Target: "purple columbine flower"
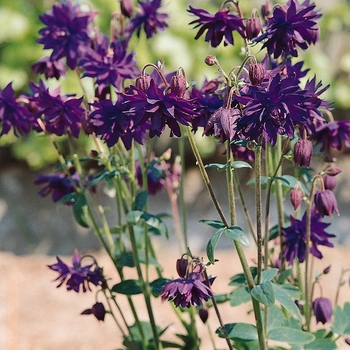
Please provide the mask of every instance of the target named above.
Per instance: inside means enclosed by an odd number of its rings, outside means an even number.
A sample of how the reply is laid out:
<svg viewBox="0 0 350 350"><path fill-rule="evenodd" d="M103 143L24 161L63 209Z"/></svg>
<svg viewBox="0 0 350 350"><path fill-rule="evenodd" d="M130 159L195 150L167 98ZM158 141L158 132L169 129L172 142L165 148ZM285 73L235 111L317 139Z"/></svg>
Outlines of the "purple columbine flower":
<svg viewBox="0 0 350 350"><path fill-rule="evenodd" d="M263 48L267 48L268 53L276 58L281 57L279 56L286 57L289 55L296 57L298 56L297 47L306 50L310 44L315 44L319 37L319 27L316 20L322 16L315 11L314 10L316 5L312 3L310 5L310 0L306 0L301 4L299 4L298 0L289 0L285 6L276 6L273 11L272 17L267 18L267 26L263 34L252 40L256 42L260 42L266 39L263 45Z"/></svg>
<svg viewBox="0 0 350 350"><path fill-rule="evenodd" d="M197 114L196 109L197 106L193 100L187 100L177 96L176 92L164 93L164 91L157 87L153 79L150 80L150 85L145 92L132 85L123 96L125 97L132 111L138 119L137 125L142 125L151 122L149 137L160 136L163 132L167 124L171 131L170 136L181 136L181 132L179 124L188 125Z"/></svg>
<svg viewBox="0 0 350 350"><path fill-rule="evenodd" d="M75 5L72 4L71 0L66 0L66 1L54 4L52 9L39 17L41 21L46 26L39 31L40 37L37 42L44 45L44 49L52 49L51 60L56 61L62 58L66 58L67 65L70 69L74 69L81 54L91 43L89 27L93 20L95 13L82 11L79 4Z"/></svg>
<svg viewBox="0 0 350 350"><path fill-rule="evenodd" d="M168 15L164 13L158 13L161 6L161 0L146 0L142 2L138 0L139 7L138 12L131 20L125 31L131 35L134 32L136 32L137 37L140 37L142 28L144 30L147 38L150 38L156 34L160 30L164 30L168 26L166 22Z"/></svg>
<svg viewBox="0 0 350 350"><path fill-rule="evenodd" d="M14 133L17 137L21 134L26 134L30 132L31 126L35 124L35 120L32 116L28 109L18 103L14 95L14 91L12 87L12 83L10 83L2 90L0 90L0 127L1 129L0 136L7 134L12 129Z"/></svg>
<svg viewBox="0 0 350 350"><path fill-rule="evenodd" d="M32 65L32 70L37 74L42 74L44 75L46 79L53 78L58 79L66 74L66 68L64 63L61 59L53 61L52 61L50 56L46 56L42 58L39 61Z"/></svg>
<svg viewBox="0 0 350 350"><path fill-rule="evenodd" d="M38 85L31 83L32 97L29 98L31 102L36 104L37 110L35 114L36 118L43 116L43 122L47 132L60 136L66 134L70 134L77 138L81 127L82 118L85 111L81 106L84 97L78 99L74 97L76 95L61 95L60 89L59 87L50 91L41 80Z"/></svg>
<svg viewBox="0 0 350 350"><path fill-rule="evenodd" d="M313 302L313 308L314 314L316 318L316 323L320 322L323 324L328 323L326 322L331 322L332 316L332 303L330 299L322 297L318 298L316 298Z"/></svg>
<svg viewBox="0 0 350 350"><path fill-rule="evenodd" d="M40 185L46 184L39 192L39 196L45 197L51 194L53 202L57 202L61 200L65 196L74 192L75 192L75 188L72 182L73 180L77 186L79 183L79 177L77 173L72 174L71 179L66 175L62 173L55 173L57 174L46 175L36 174L37 179L33 184ZM73 203L68 202L64 204L69 205Z"/></svg>
<svg viewBox="0 0 350 350"><path fill-rule="evenodd" d="M333 217L332 216L333 212L335 212L339 215L338 205L337 202L336 198L334 194L330 189L326 189L326 190L316 192L314 198L314 200L315 206L317 210L322 217L327 216Z"/></svg>
<svg viewBox="0 0 350 350"><path fill-rule="evenodd" d="M186 278L179 278L169 282L163 286L161 296L162 300L173 301L176 307L181 306L181 307L200 306L202 305L203 301L207 301L211 298L213 294L211 290L202 280L200 274L196 273L192 273Z"/></svg>
<svg viewBox="0 0 350 350"><path fill-rule="evenodd" d="M284 237L284 246L283 257L292 265L295 258L298 258L301 264L305 259L306 245L306 212L300 221L292 216L290 226L286 228L282 228L282 234ZM334 246L328 239L336 236L328 233L324 230L331 224L322 222L322 217L314 208L311 212L311 234L310 241L311 239L310 253L320 259L323 257L317 246L321 245L330 247Z"/></svg>
<svg viewBox="0 0 350 350"><path fill-rule="evenodd" d="M111 147L118 142L120 137L128 151L131 147L133 139L140 144L142 144L146 137L146 131L149 125L148 124L136 125L136 116L128 114L128 106L122 94L118 94L118 99L114 104L110 99L100 101L93 104L92 105L94 109L90 114L89 121L90 128L98 135L102 135L102 140L106 141L108 147Z"/></svg>
<svg viewBox="0 0 350 350"><path fill-rule="evenodd" d="M282 79L280 74L276 74L268 84L264 84L260 86L253 86L254 90L252 95L240 96L235 96L236 100L245 105L243 116L238 122L238 126L242 131L243 135L249 140L257 141L262 134L264 136L264 140L274 145L277 139L277 134L285 135L293 139L294 135L294 130L296 125L302 126L307 129L309 128L308 123L309 114L303 106L308 101L308 97L306 96L304 91L300 89L294 76Z"/></svg>
<svg viewBox="0 0 350 350"><path fill-rule="evenodd" d="M350 148L350 120L344 120L340 121L336 121L324 124L316 128L316 132L313 136L314 141L318 144L321 144L321 152L325 151L330 152L331 148L335 148L341 151L343 143L347 148Z"/></svg>
<svg viewBox="0 0 350 350"><path fill-rule="evenodd" d="M57 288L61 286L66 281L66 287L68 291L73 290L78 293L80 289L84 292L91 290L90 283L96 286L100 285L100 286L104 287L105 283L105 279L103 275L103 270L97 265L95 261L91 264L82 266L82 259L79 254L77 249L72 257L72 266L69 266L65 263L57 256L57 263L48 266L50 269L59 273L59 276L55 280L60 282Z"/></svg>
<svg viewBox="0 0 350 350"><path fill-rule="evenodd" d="M83 77L91 77L96 79L97 91L99 96L105 88L111 85L120 90L124 79L134 79L140 70L136 68L136 61L133 53L127 53L127 42L124 42L117 39L113 40L110 45L107 36L99 36L96 48L87 50L83 57L78 63L78 64L84 71Z"/></svg>
<svg viewBox="0 0 350 350"><path fill-rule="evenodd" d="M210 43L212 47L217 47L223 40L225 47L229 44L234 45L233 31L237 31L244 39L245 35L245 26L243 20L239 17L233 14L229 13L229 10L223 9L214 14L212 14L205 10L201 9L197 9L191 6L190 5L188 12L198 17L198 18L188 24L195 24L194 29L199 27L199 31L195 37L197 40L206 30L205 41Z"/></svg>

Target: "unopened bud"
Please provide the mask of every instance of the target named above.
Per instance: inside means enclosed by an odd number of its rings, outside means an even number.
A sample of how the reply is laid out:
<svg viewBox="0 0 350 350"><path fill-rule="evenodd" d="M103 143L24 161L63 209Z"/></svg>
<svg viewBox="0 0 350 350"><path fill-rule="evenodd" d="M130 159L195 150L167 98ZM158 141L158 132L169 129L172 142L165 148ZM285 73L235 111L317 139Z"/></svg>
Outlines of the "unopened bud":
<svg viewBox="0 0 350 350"><path fill-rule="evenodd" d="M120 0L120 3L121 11L124 16L128 18L131 18L133 14L134 8L133 9L133 4L132 0Z"/></svg>
<svg viewBox="0 0 350 350"><path fill-rule="evenodd" d="M175 92L178 97L183 97L186 91L186 79L184 76L180 75L174 75L176 76L172 76L170 84L171 90L173 92Z"/></svg>
<svg viewBox="0 0 350 350"><path fill-rule="evenodd" d="M136 87L144 92L146 92L150 85L151 79L152 78L148 75L143 74L143 75L140 76L136 78L135 83L135 85Z"/></svg>
<svg viewBox="0 0 350 350"><path fill-rule="evenodd" d="M328 168L326 171L326 174L330 176L335 176L342 172L342 169L335 167L330 167L332 168Z"/></svg>
<svg viewBox="0 0 350 350"><path fill-rule="evenodd" d="M208 66L212 66L216 64L217 63L217 59L216 56L210 55L205 58L205 62Z"/></svg>
<svg viewBox="0 0 350 350"><path fill-rule="evenodd" d="M299 139L296 143L294 149L294 160L296 165L298 166L305 167L309 167L311 162L312 152L312 145L311 141L307 140Z"/></svg>
<svg viewBox="0 0 350 350"><path fill-rule="evenodd" d="M179 276L183 278L186 276L188 264L188 260L183 258L179 259L177 259L176 265L176 269Z"/></svg>
<svg viewBox="0 0 350 350"><path fill-rule="evenodd" d="M249 40L251 40L256 37L257 37L260 32L262 28L262 26L261 21L259 17L250 17L252 18L248 18L246 22L246 35Z"/></svg>
<svg viewBox="0 0 350 350"><path fill-rule="evenodd" d="M200 308L198 312L198 314L202 322L205 324L208 318L209 314L209 312L207 308Z"/></svg>
<svg viewBox="0 0 350 350"><path fill-rule="evenodd" d="M325 189L329 189L329 190L333 191L336 186L337 182L337 180L335 176L331 176L327 174L324 174L323 176L323 180Z"/></svg>
<svg viewBox="0 0 350 350"><path fill-rule="evenodd" d="M328 274L330 272L331 266L330 264L328 267L327 267L323 270L323 274Z"/></svg>
<svg viewBox="0 0 350 350"><path fill-rule="evenodd" d="M263 82L265 75L265 69L263 65L259 63L254 63L256 64L250 64L249 67L249 76L251 83L255 86L261 85L262 81Z"/></svg>
<svg viewBox="0 0 350 350"><path fill-rule="evenodd" d="M290 193L290 197L291 203L295 211L296 210L297 210L302 202L302 199L303 195L302 191L296 188L294 188Z"/></svg>
<svg viewBox="0 0 350 350"><path fill-rule="evenodd" d="M268 0L267 0L265 4L261 6L261 13L264 18L265 16L265 18L270 16L271 14L272 16L273 10L273 4Z"/></svg>

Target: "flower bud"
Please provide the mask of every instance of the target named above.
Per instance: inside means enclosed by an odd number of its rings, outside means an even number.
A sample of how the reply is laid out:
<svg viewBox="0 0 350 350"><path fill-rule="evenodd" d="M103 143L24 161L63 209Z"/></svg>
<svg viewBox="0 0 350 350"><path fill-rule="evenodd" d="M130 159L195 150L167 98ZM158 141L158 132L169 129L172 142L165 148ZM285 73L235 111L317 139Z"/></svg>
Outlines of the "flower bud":
<svg viewBox="0 0 350 350"><path fill-rule="evenodd" d="M255 86L261 85L262 81L263 82L265 75L265 69L263 65L259 63L255 63L257 64L250 64L249 67L249 76L251 83Z"/></svg>
<svg viewBox="0 0 350 350"><path fill-rule="evenodd" d="M331 269L331 265L330 265L323 270L323 274L328 274L329 273Z"/></svg>
<svg viewBox="0 0 350 350"><path fill-rule="evenodd" d="M133 9L133 4L132 0L120 0L121 13L126 17L129 18L131 18L133 14L134 8Z"/></svg>
<svg viewBox="0 0 350 350"><path fill-rule="evenodd" d="M339 216L339 212L336 198L334 194L331 190L327 189L323 191L316 192L314 199L315 206L317 210L321 215L322 217L327 216L328 216L332 217L332 213L335 211Z"/></svg>
<svg viewBox="0 0 350 350"><path fill-rule="evenodd" d="M208 308L200 308L198 312L198 314L202 322L205 324L208 318L209 314Z"/></svg>
<svg viewBox="0 0 350 350"><path fill-rule="evenodd" d="M265 4L261 6L261 13L264 18L265 16L265 18L270 16L273 12L273 4L269 1L267 0Z"/></svg>
<svg viewBox="0 0 350 350"><path fill-rule="evenodd" d="M321 297L322 298L316 298L313 303L313 308L317 323L320 322L323 324L327 323L325 322L330 322L332 317L332 304L330 299Z"/></svg>
<svg viewBox="0 0 350 350"><path fill-rule="evenodd" d="M326 174L330 176L335 176L342 172L342 169L340 168L335 167L331 167L327 169Z"/></svg>
<svg viewBox="0 0 350 350"><path fill-rule="evenodd" d="M260 32L262 28L262 26L261 21L259 17L251 17L253 18L248 18L246 22L246 35L249 40L251 40L256 37L257 37Z"/></svg>
<svg viewBox="0 0 350 350"><path fill-rule="evenodd" d="M295 211L296 210L297 210L302 202L302 199L303 195L302 191L297 188L294 188L290 193L290 197L291 203Z"/></svg>
<svg viewBox="0 0 350 350"><path fill-rule="evenodd" d="M143 74L143 75L140 76L136 78L135 83L135 85L136 87L144 92L146 92L150 85L151 79L152 78L148 75Z"/></svg>
<svg viewBox="0 0 350 350"><path fill-rule="evenodd" d="M96 302L92 307L92 314L100 321L104 321L105 316L106 312L105 308L103 304L104 303Z"/></svg>
<svg viewBox="0 0 350 350"><path fill-rule="evenodd" d="M309 167L311 162L312 152L312 145L311 141L299 139L296 143L294 149L294 160L296 165L298 166L305 167Z"/></svg>
<svg viewBox="0 0 350 350"><path fill-rule="evenodd" d="M183 258L179 259L177 259L176 265L176 269L179 276L180 277L184 278L186 276L188 264L188 260Z"/></svg>
<svg viewBox="0 0 350 350"><path fill-rule="evenodd" d="M205 58L205 62L208 66L212 66L216 64L217 63L217 59L216 56L210 55Z"/></svg>
<svg viewBox="0 0 350 350"><path fill-rule="evenodd" d="M176 76L172 76L170 84L171 90L171 91L176 93L177 96L182 98L184 95L186 91L186 79L184 76L180 75L174 75Z"/></svg>
<svg viewBox="0 0 350 350"><path fill-rule="evenodd" d="M335 176L331 176L326 174L323 175L323 180L325 189L327 189L333 191L336 186L337 181Z"/></svg>

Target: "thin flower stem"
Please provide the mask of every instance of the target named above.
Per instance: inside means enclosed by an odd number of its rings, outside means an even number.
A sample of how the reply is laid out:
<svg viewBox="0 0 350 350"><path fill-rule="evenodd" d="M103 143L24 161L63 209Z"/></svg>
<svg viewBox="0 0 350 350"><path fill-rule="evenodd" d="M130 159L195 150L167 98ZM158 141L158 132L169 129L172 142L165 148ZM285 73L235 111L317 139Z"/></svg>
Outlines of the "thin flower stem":
<svg viewBox="0 0 350 350"><path fill-rule="evenodd" d="M231 151L230 142L228 139L226 142L226 158L227 156L226 163L226 177L227 183L228 193L230 212L230 217L231 225L236 225L236 213L234 195L234 191L233 180L231 164Z"/></svg>
<svg viewBox="0 0 350 350"><path fill-rule="evenodd" d="M311 201L307 201L306 212L306 239L305 262L305 278L304 282L305 294L305 300L304 309L306 328L307 331L310 331L311 311L311 304L309 280L309 272L310 254L309 252L311 236Z"/></svg>

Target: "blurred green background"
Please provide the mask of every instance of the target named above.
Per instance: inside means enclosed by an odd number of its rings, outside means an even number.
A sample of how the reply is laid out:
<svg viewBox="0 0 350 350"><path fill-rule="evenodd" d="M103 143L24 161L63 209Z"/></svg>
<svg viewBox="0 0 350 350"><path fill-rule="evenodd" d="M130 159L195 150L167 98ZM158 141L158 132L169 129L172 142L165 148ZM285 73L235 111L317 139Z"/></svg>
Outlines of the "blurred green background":
<svg viewBox="0 0 350 350"><path fill-rule="evenodd" d="M163 60L168 73L182 66L185 70L188 81L196 81L200 87L205 77L212 78L217 75L216 68L204 65L204 58L208 55L216 55L224 69L229 70L240 63L242 58L241 52L242 40L236 36L236 46L212 48L201 38L195 42L194 37L197 31L187 24L193 19L186 11L189 4L214 12L220 7L222 1L210 0L163 0L163 11L169 14L169 26L167 30L158 34L150 40L133 38L129 49L137 51L136 59L140 68L147 63ZM326 85L330 84L331 88L322 96L333 103L335 119L350 119L350 1L342 0L316 0L315 3L323 15L319 22L321 29L321 40L316 46L312 46L296 60L305 60L304 68L310 68L312 73ZM28 90L28 82L39 80L30 70L32 64L45 55L41 45L37 44L38 31L42 26L38 18L40 14L50 9L55 0L2 0L0 8L0 89L4 88L11 80L17 93ZM19 140L12 135L4 135L0 140L0 163L13 159L26 161L33 170L38 170L56 160L54 151L49 145L47 140L36 135L29 135ZM111 16L112 13L119 11L119 0L85 0L81 2L99 12L96 20L102 32L108 34ZM68 73L68 77L61 81L51 80L49 86L62 85L63 92L82 95L82 91L75 76ZM253 1L243 0L239 3L248 17L254 3L258 9L264 1ZM88 140L81 140L81 146L85 147ZM259 56L259 51L254 52Z"/></svg>

